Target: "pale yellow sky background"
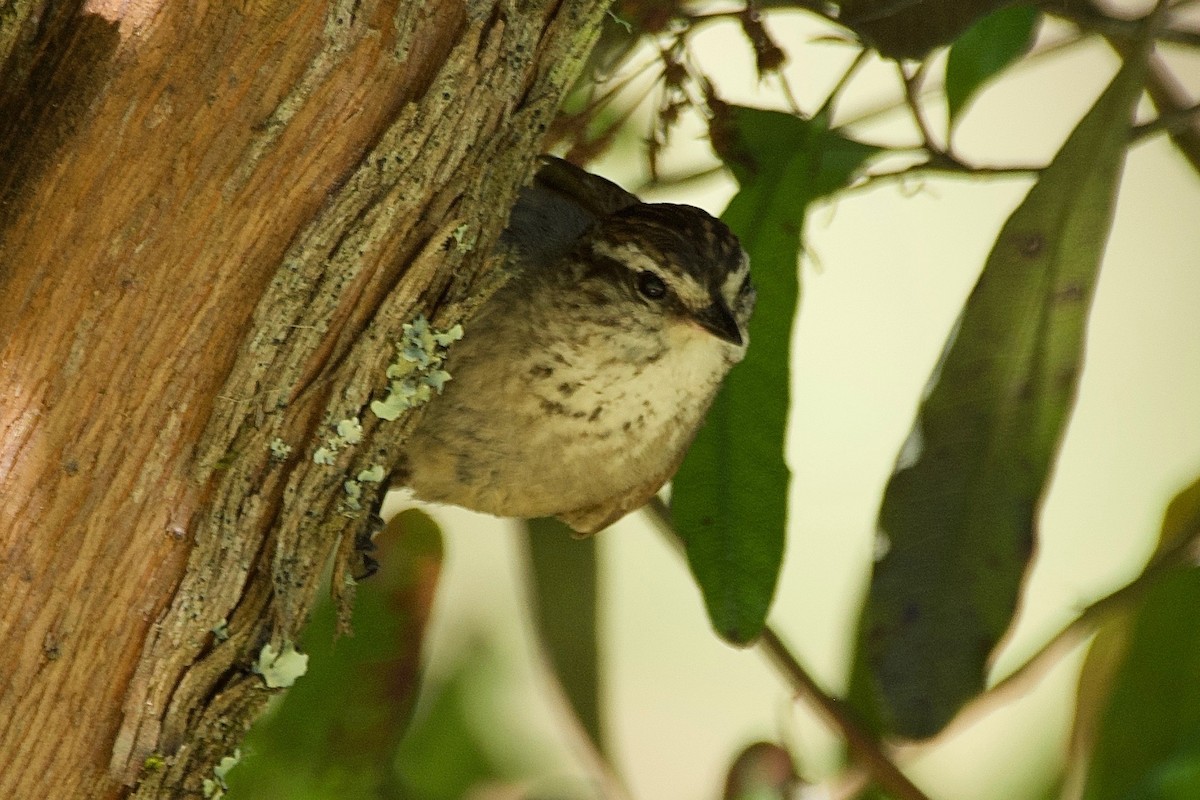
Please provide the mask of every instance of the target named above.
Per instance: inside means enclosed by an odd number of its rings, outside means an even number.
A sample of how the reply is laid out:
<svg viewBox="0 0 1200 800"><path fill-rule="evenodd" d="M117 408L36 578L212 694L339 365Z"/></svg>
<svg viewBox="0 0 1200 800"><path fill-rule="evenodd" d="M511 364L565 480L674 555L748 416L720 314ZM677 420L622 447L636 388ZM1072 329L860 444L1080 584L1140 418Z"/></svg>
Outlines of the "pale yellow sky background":
<svg viewBox="0 0 1200 800"><path fill-rule="evenodd" d="M788 444L793 480L787 559L771 618L803 660L832 688L842 687L854 609L866 580L879 498L932 365L1003 221L1028 190L1027 180L930 179L855 193L812 214L802 271L803 299L794 339L794 407ZM1022 619L1003 665L1012 667L1085 604L1135 574L1152 546L1165 503L1200 471L1200 181L1162 137L1133 148L1127 165L1118 213L1094 304L1080 397L1041 522L1040 548ZM713 635L686 567L640 520L630 518L601 535L604 655L609 730L620 770L638 799L679 800L718 797L725 768L738 749L759 737L794 741L805 755L802 766L816 777L834 766L837 743L813 717L791 705L786 687L757 652L732 650ZM1044 678L1033 696L971 725L947 745L919 759L914 777L934 795L947 800L999 800L1024 781L1034 785L1057 764L1069 721L1077 662L1069 660ZM984 93L961 125L954 144L967 159L992 164L1045 162L1109 79L1118 62L1103 44L1098 41L1014 71ZM451 510L446 520L448 559L430 648L434 667L458 648L466 620L515 642L507 651L529 695L513 699L513 715L534 714L555 737L531 650L511 525ZM787 74L804 110L813 111L849 58L847 47L800 45L824 29L801 14L770 16L768 29L794 57ZM764 107L781 107L771 93L756 93L749 51L736 27L715 26L696 39L694 51L706 68L717 70L724 99ZM857 79L844 118L894 92L894 70L882 64ZM723 177L687 193L664 193L648 198L693 203L719 214L735 187ZM897 112L859 129L864 138L912 141L908 118ZM695 126L676 140L702 151L672 153L668 165L710 160ZM633 186L638 167L628 160L601 165L600 171ZM1195 95L1200 93L1200 58L1173 60ZM931 117L939 120L940 97L929 98Z"/></svg>

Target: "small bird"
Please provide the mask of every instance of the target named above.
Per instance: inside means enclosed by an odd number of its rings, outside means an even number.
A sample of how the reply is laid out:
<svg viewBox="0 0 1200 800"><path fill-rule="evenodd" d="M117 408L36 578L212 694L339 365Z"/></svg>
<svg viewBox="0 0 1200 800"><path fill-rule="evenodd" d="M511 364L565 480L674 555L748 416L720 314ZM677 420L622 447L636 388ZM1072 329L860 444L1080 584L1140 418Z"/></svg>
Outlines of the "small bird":
<svg viewBox="0 0 1200 800"><path fill-rule="evenodd" d="M744 355L748 342L747 323L755 301L747 257L731 230L703 210L685 205L643 202L615 184L556 158L545 157L532 185L521 192L500 243L510 277L465 324L465 336L451 347L444 367L452 378L430 405L406 443L407 465L404 481L417 498L510 517L557 516L581 534L592 534L646 503L676 472L725 375Z"/></svg>

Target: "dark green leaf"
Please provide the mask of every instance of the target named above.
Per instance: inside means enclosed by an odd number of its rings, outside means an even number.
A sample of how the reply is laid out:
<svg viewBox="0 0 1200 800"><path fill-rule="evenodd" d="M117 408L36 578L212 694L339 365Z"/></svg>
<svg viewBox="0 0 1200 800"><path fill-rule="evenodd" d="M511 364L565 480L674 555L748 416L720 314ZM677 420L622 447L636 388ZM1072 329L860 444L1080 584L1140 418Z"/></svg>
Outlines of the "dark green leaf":
<svg viewBox="0 0 1200 800"><path fill-rule="evenodd" d="M789 401L789 340L799 294L797 263L805 214L811 202L844 187L876 149L830 131L823 120L806 120L782 113L739 107L721 107L714 123L713 140L741 186L723 216L750 256L759 301L750 325L750 344L745 361L732 370L673 483L672 514L716 631L730 642L744 645L759 635L771 601L783 555L789 473L784 458L784 441Z"/></svg>
<svg viewBox="0 0 1200 800"><path fill-rule="evenodd" d="M884 495L878 526L885 554L875 566L862 624L854 687L878 704L883 727L907 737L927 737L939 731L964 703L984 687L988 657L1009 623L1032 549L1036 516L1073 403L1082 360L1087 315L1111 220L1135 105L1141 91L1144 60L1128 62L1081 122L1004 227L946 345Z"/></svg>
<svg viewBox="0 0 1200 800"><path fill-rule="evenodd" d="M945 92L951 127L956 122L961 112L982 86L1029 50L1035 39L1036 26L1039 16L1036 9L1029 5L1016 5L1001 9L979 20L951 46L946 63Z"/></svg>
<svg viewBox="0 0 1200 800"><path fill-rule="evenodd" d="M257 800L317 800L395 795L392 765L397 747L410 718L419 686L420 647L441 563L441 533L426 515L413 511L396 517L376 538L381 571L358 586L353 622L356 635L335 640L336 613L328 599L317 608L302 638L300 650L309 655L308 670L285 695L277 709L254 726L245 740L242 762L228 774L229 799L250 798Z"/></svg>
<svg viewBox="0 0 1200 800"><path fill-rule="evenodd" d="M543 644L566 695L580 721L599 751L603 752L600 707L598 695L598 669L596 600L597 594L596 550L594 538L576 539L566 525L555 519L544 518L527 521L528 540L533 582L532 590L536 607L535 617Z"/></svg>

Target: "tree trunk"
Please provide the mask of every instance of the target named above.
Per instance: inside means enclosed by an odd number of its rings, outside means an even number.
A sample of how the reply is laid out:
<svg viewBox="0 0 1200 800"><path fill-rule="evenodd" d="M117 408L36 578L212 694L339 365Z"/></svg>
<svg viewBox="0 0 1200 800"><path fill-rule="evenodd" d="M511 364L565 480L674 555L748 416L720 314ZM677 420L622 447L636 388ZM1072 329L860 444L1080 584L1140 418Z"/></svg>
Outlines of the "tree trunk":
<svg viewBox="0 0 1200 800"><path fill-rule="evenodd" d="M490 267L487 255L561 99L595 38L605 1L427 0L172 2L16 0L0 18L0 638L0 796L9 797L124 797L138 780L137 797L193 796L221 757L231 752L271 692L250 667L266 643L278 648L293 639L313 603L323 568L337 552L334 587L347 597L346 568L367 518L343 487L369 466L393 467L409 420L382 422L368 408L382 394L402 325L421 312L446 325L466 314ZM365 435L358 444L335 440L337 420L360 419ZM337 443L334 465L314 463L314 450ZM361 505L369 509L381 486L363 481Z"/></svg>

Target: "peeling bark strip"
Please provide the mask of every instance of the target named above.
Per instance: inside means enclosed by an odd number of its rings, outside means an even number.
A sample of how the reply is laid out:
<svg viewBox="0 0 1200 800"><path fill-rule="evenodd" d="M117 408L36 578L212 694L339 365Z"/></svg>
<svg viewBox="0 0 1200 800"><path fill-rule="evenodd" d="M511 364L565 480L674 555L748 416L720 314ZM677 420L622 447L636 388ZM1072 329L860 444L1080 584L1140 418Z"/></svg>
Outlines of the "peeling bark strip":
<svg viewBox="0 0 1200 800"><path fill-rule="evenodd" d="M0 597L0 795L117 798L141 775L138 798L191 794L233 748L270 694L248 667L263 645L292 638L314 602L321 570L338 548L348 551L364 519L347 516L343 482L377 463L390 470L409 420L381 424L366 408L385 388L384 372L403 323L422 312L447 325L466 313L488 270L487 255L561 99L593 42L606 2L368 1L319 4L260 0L203 4L16 2L0 22ZM339 450L333 466L314 464L312 453L351 417L363 424L362 443ZM282 461L269 445L277 439L293 447ZM230 636L221 642L210 631L224 619Z"/></svg>

